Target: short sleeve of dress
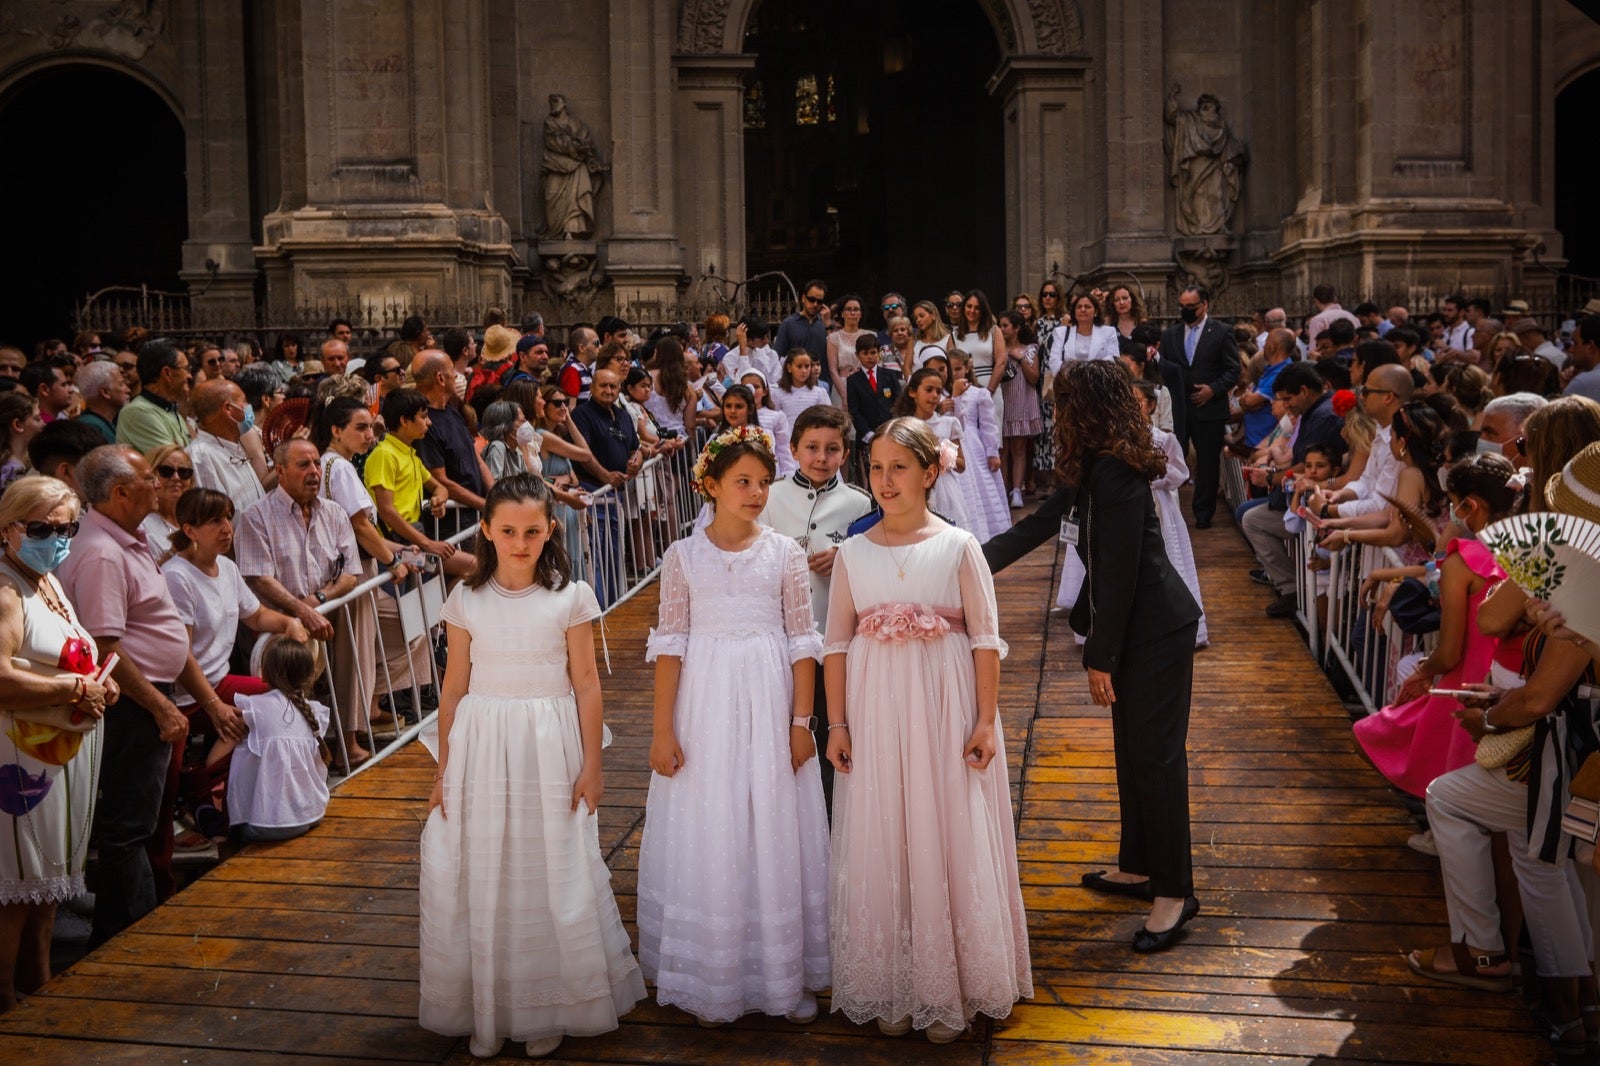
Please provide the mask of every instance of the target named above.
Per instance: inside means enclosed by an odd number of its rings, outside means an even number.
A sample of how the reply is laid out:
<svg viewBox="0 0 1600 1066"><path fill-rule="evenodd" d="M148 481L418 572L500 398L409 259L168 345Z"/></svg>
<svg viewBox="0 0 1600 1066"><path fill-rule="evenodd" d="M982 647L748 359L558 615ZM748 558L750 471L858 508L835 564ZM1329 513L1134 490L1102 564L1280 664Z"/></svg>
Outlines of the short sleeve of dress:
<svg viewBox="0 0 1600 1066"><path fill-rule="evenodd" d="M682 658L686 653L690 621L690 589L683 558L684 541L669 545L662 568L658 625L649 631L646 648L646 662L654 662L662 655Z"/></svg>
<svg viewBox="0 0 1600 1066"><path fill-rule="evenodd" d="M975 650L996 650L1003 660L1008 654L1008 645L1000 637L998 629L998 612L992 577L976 538L966 535L958 577L966 628L971 647Z"/></svg>
<svg viewBox="0 0 1600 1066"><path fill-rule="evenodd" d="M785 627L788 643L789 660L791 664L807 659L820 660L822 653L822 641L816 630L813 612L809 570L804 552L797 542L774 532L772 537L779 538L784 552L784 567L781 587Z"/></svg>
<svg viewBox="0 0 1600 1066"><path fill-rule="evenodd" d="M446 599L442 607L440 616L442 621L463 628L468 628L465 598L469 591L465 582L459 582Z"/></svg>
<svg viewBox="0 0 1600 1066"><path fill-rule="evenodd" d="M829 607L823 651L823 657L846 653L855 634L857 619L857 613L849 582L846 549L842 549L836 554L830 580Z"/></svg>
<svg viewBox="0 0 1600 1066"><path fill-rule="evenodd" d="M570 594L571 610L567 624L567 628L593 621L601 616L602 612L593 589L586 581L576 581Z"/></svg>

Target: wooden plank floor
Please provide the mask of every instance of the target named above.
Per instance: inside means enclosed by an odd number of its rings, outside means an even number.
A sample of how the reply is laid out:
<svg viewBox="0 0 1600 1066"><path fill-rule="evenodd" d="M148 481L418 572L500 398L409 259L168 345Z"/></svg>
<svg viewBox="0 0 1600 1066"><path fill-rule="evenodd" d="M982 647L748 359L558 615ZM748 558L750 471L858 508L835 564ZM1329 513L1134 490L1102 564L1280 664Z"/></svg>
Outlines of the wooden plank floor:
<svg viewBox="0 0 1600 1066"><path fill-rule="evenodd" d="M827 1016L806 1029L758 1018L710 1031L678 1012L641 1004L614 1035L567 1043L556 1058L597 1063L1217 1063L1249 1066L1327 1060L1517 1064L1540 1060L1545 1046L1516 998L1458 991L1411 976L1400 950L1447 940L1437 865L1404 847L1412 826L1389 790L1351 751L1347 716L1289 624L1263 618L1264 594L1246 578L1247 548L1226 524L1196 536L1213 645L1198 658L1191 752L1198 889L1205 908L1181 948L1156 957L1135 956L1126 946L1141 919L1136 908L1076 888L1080 873L1114 862L1117 808L1108 713L1091 706L1069 629L1045 612L1056 580L1054 546L1042 548L998 580L1003 632L1012 649L1002 673L1002 705L1020 821L1019 854L1030 921L1037 995L1002 1022L981 1024L952 1046L891 1039ZM295 1057L349 1062L469 1062L464 1041L437 1037L416 1027L417 845L433 763L415 745L338 789L322 827L296 842L251 846L0 1019L0 1062L256 1063ZM607 624L614 672L606 681L607 717L618 739L609 753L601 833L622 913L632 929L636 865L646 790L650 675L642 642L656 605L653 588L618 610Z"/></svg>

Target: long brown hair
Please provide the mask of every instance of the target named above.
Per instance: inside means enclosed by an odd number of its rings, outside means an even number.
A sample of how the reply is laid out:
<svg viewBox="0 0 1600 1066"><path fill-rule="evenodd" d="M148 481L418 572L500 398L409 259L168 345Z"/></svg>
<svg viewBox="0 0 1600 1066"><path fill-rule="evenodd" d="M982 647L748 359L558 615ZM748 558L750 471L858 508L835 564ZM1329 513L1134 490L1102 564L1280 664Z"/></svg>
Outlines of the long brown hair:
<svg viewBox="0 0 1600 1066"><path fill-rule="evenodd" d="M324 765L330 765L334 757L318 725L307 695L316 679L317 671L315 655L307 645L281 635L270 639L263 651L261 663L261 676L263 681L284 696L306 723L317 742L319 755Z"/></svg>
<svg viewBox="0 0 1600 1066"><path fill-rule="evenodd" d="M555 514L553 494L541 477L525 473L497 480L487 495L482 512L483 527L477 536L474 551L476 565L474 572L465 579L468 588L475 590L485 585L494 577L498 564L497 552L487 532L495 511L502 503L537 503L542 505L552 530L535 565L534 582L548 589L559 590L572 580L572 563L565 546L561 525Z"/></svg>
<svg viewBox="0 0 1600 1066"><path fill-rule="evenodd" d="M1071 361L1057 377L1054 388L1057 472L1067 485L1081 485L1086 463L1102 455L1113 456L1152 480L1166 473L1167 461L1164 452L1157 447L1136 398L1130 375L1120 363L1108 359L1083 362Z"/></svg>

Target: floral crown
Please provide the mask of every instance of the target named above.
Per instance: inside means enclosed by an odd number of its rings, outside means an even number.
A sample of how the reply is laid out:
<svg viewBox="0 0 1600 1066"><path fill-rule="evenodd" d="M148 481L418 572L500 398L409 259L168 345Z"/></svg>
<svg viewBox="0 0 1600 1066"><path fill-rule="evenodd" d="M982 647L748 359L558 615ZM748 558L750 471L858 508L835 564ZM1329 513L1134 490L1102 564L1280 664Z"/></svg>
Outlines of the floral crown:
<svg viewBox="0 0 1600 1066"><path fill-rule="evenodd" d="M758 444L770 454L774 448L773 437L769 432L754 425L747 424L723 432L711 438L702 449L691 471L692 482L699 493L709 499L704 486L707 468L712 460L728 447L742 443Z"/></svg>

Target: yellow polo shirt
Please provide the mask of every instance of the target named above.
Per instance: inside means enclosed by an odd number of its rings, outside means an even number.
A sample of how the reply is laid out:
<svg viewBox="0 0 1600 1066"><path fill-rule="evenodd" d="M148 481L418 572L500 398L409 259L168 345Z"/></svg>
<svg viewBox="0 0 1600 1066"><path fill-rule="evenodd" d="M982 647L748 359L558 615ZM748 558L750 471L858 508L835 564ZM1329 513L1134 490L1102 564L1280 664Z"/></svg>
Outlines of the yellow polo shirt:
<svg viewBox="0 0 1600 1066"><path fill-rule="evenodd" d="M416 523L420 518L423 489L429 474L414 449L399 440L395 434L390 433L372 449L365 462L363 480L369 491L376 487L382 487L391 491L396 509L407 522Z"/></svg>

